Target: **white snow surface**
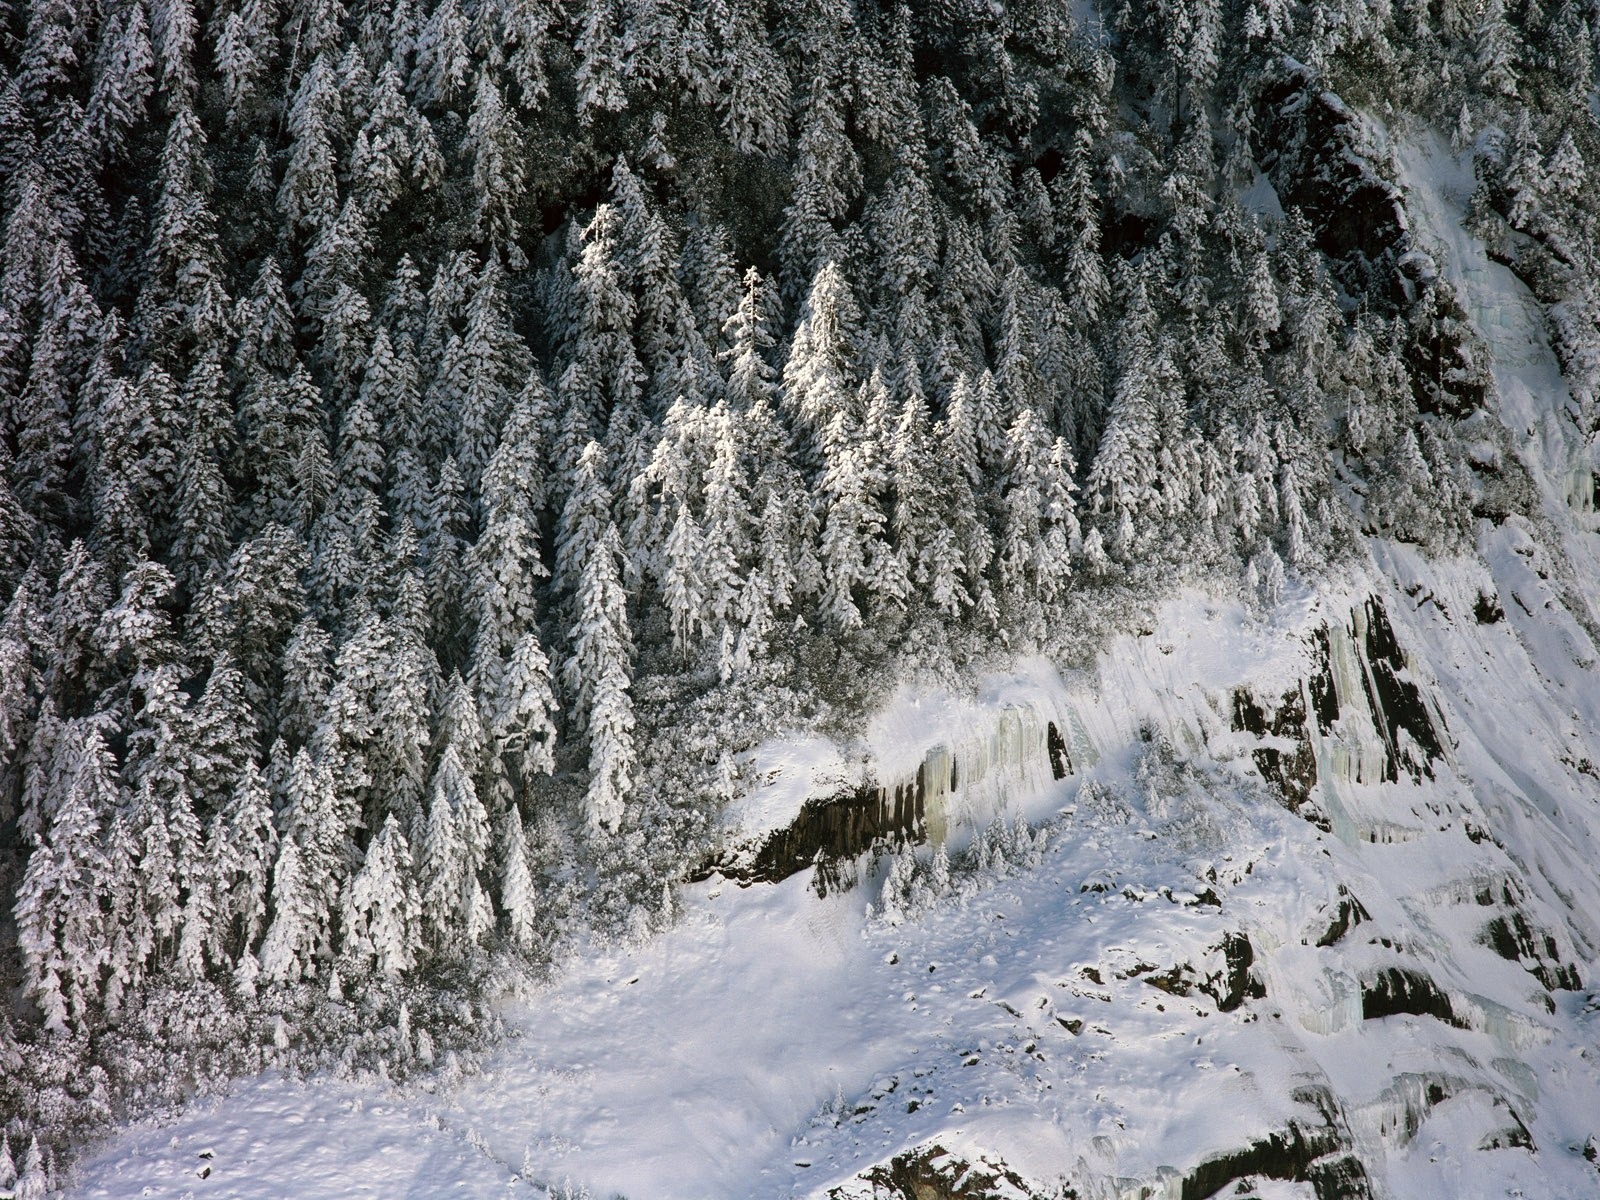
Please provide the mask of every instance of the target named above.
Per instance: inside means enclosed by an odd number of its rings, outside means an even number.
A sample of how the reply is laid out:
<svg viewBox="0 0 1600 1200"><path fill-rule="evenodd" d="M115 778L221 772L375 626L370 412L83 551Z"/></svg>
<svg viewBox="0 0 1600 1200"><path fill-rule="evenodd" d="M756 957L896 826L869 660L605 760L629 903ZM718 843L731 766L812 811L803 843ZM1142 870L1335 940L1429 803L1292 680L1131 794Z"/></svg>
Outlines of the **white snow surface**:
<svg viewBox="0 0 1600 1200"><path fill-rule="evenodd" d="M1600 537L1563 504L1558 480L1574 454L1560 426L1566 397L1525 289L1460 232L1460 167L1432 140L1397 151L1414 217L1440 240L1494 354L1502 413L1541 480L1560 546L1519 522L1482 526L1476 555L1432 563L1404 545L1374 544L1368 573L1291 596L1265 617L1200 591L1174 597L1145 631L1115 639L1091 671L1063 675L1043 660L1024 661L965 695L900 692L848 748L813 738L764 747L752 793L733 818L751 840L785 825L806 799L864 779L905 780L935 749L985 766L951 798L946 836L957 849L998 812L1039 830L1032 863L974 877L898 925L872 913L885 867L864 862L856 889L819 898L807 871L780 884L743 887L717 878L684 888L680 923L642 945L594 950L546 984L503 1002L513 1035L476 1075L400 1088L383 1081L257 1079L173 1119L130 1126L78 1166L71 1197L540 1197L567 1180L598 1198L713 1200L872 1195L849 1181L897 1154L935 1143L959 1158L1005 1163L1041 1195L1063 1181L1085 1197L1177 1197L1196 1164L1288 1128L1327 1125L1363 1162L1376 1197L1596 1197L1600 1176L1581 1150L1600 1130L1600 871L1600 652L1559 584L1563 564L1592 608L1600 591ZM1251 751L1276 744L1231 730L1236 687L1270 710L1311 671L1313 632L1346 630L1369 595L1380 598L1446 745L1432 777L1377 778L1375 735L1358 712L1315 743L1318 802L1331 832L1287 811L1259 779ZM1448 1000L1453 1019L1403 1014L1363 1019L1362 987L1390 967L1424 974ZM1220 977L1224 937L1247 935L1264 994L1227 1013L1201 989L1173 995L1150 980ZM1532 974L1539 960L1496 954L1484 929L1515 910L1535 930L1541 958L1575 966L1583 986L1550 992ZM1047 722L1064 730L1074 770L1057 781L1040 755ZM1347 892L1371 918L1321 946ZM1258 1197L1310 1197L1306 1181L1255 1179ZM1480 597L1496 598L1505 617L1484 624L1473 614Z"/></svg>
<svg viewBox="0 0 1600 1200"><path fill-rule="evenodd" d="M1519 878L1533 893L1526 907L1587 971L1595 953L1597 781L1560 763L1582 751L1600 761L1600 696L1576 663L1563 679L1548 620L1481 626L1455 620L1492 581L1478 564L1429 565L1399 547L1378 547L1382 590L1403 642L1430 669L1460 767L1421 784L1335 784L1341 803L1368 822L1342 841L1287 813L1259 786L1218 708L1235 683L1278 689L1305 667L1305 631L1346 612L1361 589L1301 598L1267 623L1196 593L1170 603L1151 633L1114 642L1093 677L1070 681L1026 663L1014 691L995 680L974 699L900 697L871 729L881 749L904 736L914 763L927 743L1026 704L1079 715L1100 756L1095 767L1014 799L1046 832L1042 862L1014 876L980 883L896 927L869 916L874 884L818 899L808 875L746 889L715 880L686 889L682 923L643 946L597 953L505 1008L516 1035L478 1075L434 1092L328 1080L299 1085L265 1078L176 1121L131 1129L82 1166L74 1196L532 1196L569 1177L599 1196L693 1200L822 1195L871 1164L932 1141L969 1158L987 1154L1041 1185L1067 1179L1087 1196L1152 1186L1176 1197L1179 1175L1207 1157L1308 1119L1297 1088L1330 1088L1382 1195L1595 1195L1598 1176L1576 1152L1600 1115L1595 1015L1585 993L1556 993L1557 1012L1543 1013L1525 970L1474 944L1470 893L1486 880ZM1309 946L1334 899L1335 879L1347 882L1388 938L1408 940L1468 1016L1464 1030L1422 1016L1360 1020L1358 976L1393 953L1380 945ZM1224 934L1237 929L1255 942L1267 996L1227 1015L1207 995L1171 996L1145 980L1182 962L1205 969ZM1188 780L1141 792L1130 772L1142 722L1206 751ZM1540 1149L1474 1149L1510 1125L1513 1108ZM1451 1078L1445 1103L1407 1106L1406 1079ZM1086 774L1118 788L1116 797L1078 800ZM1462 835L1466 819L1495 830L1507 850ZM1222 904L1196 903L1207 886Z"/></svg>

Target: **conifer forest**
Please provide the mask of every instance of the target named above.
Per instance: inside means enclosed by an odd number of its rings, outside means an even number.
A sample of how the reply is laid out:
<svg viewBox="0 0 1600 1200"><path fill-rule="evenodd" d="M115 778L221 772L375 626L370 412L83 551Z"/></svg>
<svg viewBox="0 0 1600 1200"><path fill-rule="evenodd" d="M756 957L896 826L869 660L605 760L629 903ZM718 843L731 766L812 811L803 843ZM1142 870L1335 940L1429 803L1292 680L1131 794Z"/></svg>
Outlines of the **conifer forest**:
<svg viewBox="0 0 1600 1200"><path fill-rule="evenodd" d="M1600 954L1592 885L1504 882L1553 875L1530 821L1596 828L1600 618L1600 4L1576 0L6 0L0 11L0 1194L35 1200L72 1187L74 1161L118 1128L269 1071L433 1085L491 1060L510 1020L502 1003L583 961L671 935L717 873L733 878L741 816L776 776L762 749L809 736L860 760L870 720L908 692L965 694L1020 661L1097 676L1114 703L1107 647L1154 634L1174 597L1206 593L1260 627L1353 581L1501 559L1543 587L1387 588L1395 669L1365 666L1381 769L1348 768L1364 788L1475 779L1468 726L1429 690L1455 654L1407 625L1431 598L1464 638L1547 630L1572 681L1528 666L1563 731L1574 803L1527 784L1530 816L1472 816L1443 801L1420 823L1511 864L1488 887L1514 948L1444 932L1493 964L1545 962L1551 1020L1574 1020ZM1050 846L1125 827L1112 799L1198 787L1197 745L1251 773L1247 804L1371 855L1391 839L1337 805L1321 742L1343 709L1310 682L1291 721L1274 697L1301 677L1276 678L1263 716L1219 665L1211 721L1267 739L1232 757L1148 719L1127 740L1128 776L1086 783L1067 724L1051 718L1049 760L1078 813L1051 834L1005 816L964 848L882 837L845 882L818 874L814 890L863 896L867 931L904 930L990 879L1048 877ZM1318 1198L1423 1195L1381 1166L1350 1116L1356 1169L1330 1175L1314 1129L1297 1176ZM798 1196L1099 1196L1085 1176L1048 1193L997 1166L988 1191L912 1191L913 1162ZM1516 287L1547 386L1515 389L1476 278ZM1366 1014L1433 1012L1414 985L1365 972ZM1354 627L1361 663L1381 659L1382 611ZM1570 870L1593 878L1599 844L1571 834ZM1458 189L1459 209L1427 205L1429 169ZM1273 967L1234 1006L1286 995ZM1386 919L1370 891L1339 919ZM1304 725L1311 784L1287 765ZM1407 695L1434 717L1393 717Z"/></svg>

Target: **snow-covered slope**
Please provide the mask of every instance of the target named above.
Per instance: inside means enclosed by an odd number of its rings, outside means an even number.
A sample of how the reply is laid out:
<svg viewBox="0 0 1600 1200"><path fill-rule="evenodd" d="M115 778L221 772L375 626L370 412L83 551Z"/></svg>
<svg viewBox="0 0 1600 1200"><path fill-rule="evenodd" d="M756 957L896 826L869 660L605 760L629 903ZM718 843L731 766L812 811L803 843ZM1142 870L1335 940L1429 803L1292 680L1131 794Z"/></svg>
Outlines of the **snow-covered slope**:
<svg viewBox="0 0 1600 1200"><path fill-rule="evenodd" d="M988 681L971 697L902 693L851 748L815 742L769 746L723 867L731 874L806 813L805 802L875 787L916 791L915 848L831 865L856 886L818 896L812 867L767 884L711 876L683 888L680 924L644 946L597 951L505 1008L515 1035L479 1072L402 1091L381 1083L257 1081L172 1123L132 1128L81 1166L74 1196L536 1196L563 1185L646 1200L820 1196L1314 1196L1593 1196L1600 1193L1600 1006L1593 989L1600 939L1600 657L1591 634L1600 587L1600 536L1570 478L1589 467L1563 420L1566 396L1531 296L1461 232L1462 180L1438 144L1400 150L1408 206L1493 353L1500 415L1543 494L1544 521L1481 522L1476 555L1431 563L1404 545L1373 543L1370 570L1258 614L1197 591L1174 598L1148 629L1109 644L1093 670L1066 678L1041 661Z"/></svg>
<svg viewBox="0 0 1600 1200"><path fill-rule="evenodd" d="M132 1134L85 1166L79 1196L276 1194L280 1182L301 1195L507 1193L519 1171L530 1181L583 1180L596 1194L690 1198L826 1194L873 1165L935 1143L967 1162L987 1155L1039 1189L1065 1179L1081 1193L1194 1195L1205 1162L1297 1129L1306 1147L1251 1157L1239 1174L1273 1171L1335 1181L1318 1194L1488 1194L1593 1195L1598 1176L1580 1153L1600 1111L1600 1076L1589 1060L1599 1030L1587 993L1564 988L1594 960L1600 786L1574 764L1600 759L1598 699L1563 645L1520 634L1516 617L1485 625L1469 614L1495 577L1467 563L1431 568L1390 547L1378 585L1401 614L1395 628L1449 736L1433 778L1363 781L1328 741L1317 745L1320 803L1339 814L1330 833L1284 809L1253 777L1259 741L1233 731L1224 704L1237 684L1283 678L1285 648L1316 643L1193 596L1169 608L1156 631L1109 648L1099 679L1030 691L1072 710L1097 686L1104 703L1084 716L1097 765L1007 800L1042 826L1033 846L1008 846L1012 865L962 879L897 926L866 914L871 885L818 899L806 874L745 889L711 880L688 889L683 923L648 946L589 958L509 1012L520 1035L479 1075L429 1093L263 1083L177 1125ZM1342 598L1302 603L1295 615L1307 630ZM1229 978L1249 944L1248 983ZM1005 691L970 716L1002 714Z"/></svg>

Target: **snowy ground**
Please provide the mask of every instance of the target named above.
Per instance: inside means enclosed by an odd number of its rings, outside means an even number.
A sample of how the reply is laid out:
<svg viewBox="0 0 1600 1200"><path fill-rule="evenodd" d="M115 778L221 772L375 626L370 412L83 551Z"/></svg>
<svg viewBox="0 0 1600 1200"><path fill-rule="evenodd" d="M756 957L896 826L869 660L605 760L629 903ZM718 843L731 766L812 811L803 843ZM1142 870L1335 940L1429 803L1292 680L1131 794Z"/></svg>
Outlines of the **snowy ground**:
<svg viewBox="0 0 1600 1200"><path fill-rule="evenodd" d="M1345 842L1282 810L1252 779L1239 741L1206 698L1259 670L1280 681L1303 645L1297 634L1349 600L1303 601L1289 625L1267 626L1196 596L1172 606L1156 632L1109 649L1102 677L1060 682L1050 702L1070 709L1098 691L1097 766L1007 801L1045 830L1036 866L971 886L898 927L869 916L873 885L818 899L804 874L777 886L695 885L679 927L644 947L592 957L507 1011L517 1035L479 1075L434 1094L333 1082L259 1081L172 1124L132 1130L83 1166L75 1196L532 1196L567 1177L601 1196L695 1200L822 1194L872 1164L933 1140L959 1155L999 1158L1030 1180L1113 1194L1116 1181L1171 1185L1207 1155L1244 1146L1309 1115L1296 1091L1329 1088L1382 1195L1594 1195L1600 1179L1575 1151L1600 1123L1600 1076L1591 1063L1600 1030L1581 993L1558 993L1555 1014L1541 1012L1524 969L1475 944L1460 893L1491 877L1524 880L1528 910L1590 969L1596 931L1567 922L1554 895L1572 894L1576 912L1599 913L1592 869L1600 783L1559 763L1583 747L1600 761L1597 689L1537 675L1514 623L1464 629L1437 614L1467 609L1482 580L1467 567L1432 569L1390 548L1386 565L1403 586L1422 578L1434 600L1405 617L1402 639L1437 656L1437 692L1467 784L1445 769L1436 782L1375 785L1328 781L1364 824ZM1470 1016L1461 1030L1427 1016L1360 1021L1357 977L1394 956L1373 937L1317 949L1340 881L1358 896L1387 940L1409 946ZM1227 1014L1206 994L1172 995L1148 981L1186 963L1197 978L1223 969L1216 947L1234 930L1250 935L1267 995ZM1158 719L1210 748L1191 772L1136 781L1137 723ZM1450 1076L1452 1096L1435 1106L1407 1100L1407 1080ZM1514 1126L1514 1110L1540 1149L1474 1150ZM1474 843L1460 831L1469 814L1508 844ZM1002 689L966 716L995 715L1009 704ZM1109 798L1080 791L1089 773L1117 789Z"/></svg>
<svg viewBox="0 0 1600 1200"><path fill-rule="evenodd" d="M1588 514L1566 512L1560 480L1577 453L1560 424L1564 392L1526 290L1459 231L1461 172L1433 142L1400 153L1409 203L1438 244L1494 354L1505 418L1539 479L1561 546L1553 552L1517 521L1482 529L1476 557L1437 565L1400 546L1374 545L1372 575L1292 598L1268 622L1199 593L1176 599L1149 633L1109 645L1096 672L1066 679L1033 662L965 697L901 695L862 735L881 779L904 778L937 745L988 771L952 803L946 834L958 848L996 811L1039 828L1038 844L1010 868L971 879L896 926L872 915L882 864L855 890L819 899L805 873L778 885L697 884L685 890L681 924L647 945L589 956L543 989L505 1003L514 1036L478 1075L425 1090L335 1081L256 1080L171 1122L131 1127L80 1166L72 1197L536 1197L567 1180L599 1197L665 1200L822 1196L897 1153L935 1142L959 1157L1003 1161L1040 1192L1064 1180L1085 1196L1176 1196L1195 1165L1288 1128L1320 1126L1362 1161L1376 1196L1597 1196L1600 1176L1581 1150L1600 1130L1600 1005L1592 992L1600 951L1600 654L1567 605L1573 590L1600 597L1600 543ZM1383 598L1415 681L1447 732L1434 777L1374 783L1358 722L1316 742L1318 797L1331 832L1284 810L1254 775L1252 739L1231 730L1229 697L1243 686L1269 707L1308 670L1311 631L1342 625L1369 592ZM781 774L742 811L754 833L781 826L805 794L856 777L842 749L814 742L772 746L766 766ZM1362 990L1391 969L1429 979L1449 1015L1364 1013ZM1230 934L1249 938L1263 995L1225 1013L1219 1002ZM1035 753L1046 721L1068 729L1075 773L1055 782ZM1537 953L1497 953L1485 932L1495 919L1524 921ZM1552 961L1576 967L1584 987L1550 992L1531 973ZM1308 1197L1310 1184L1257 1179L1259 1197ZM1330 937L1346 897L1356 898L1366 919ZM1183 766L1161 766L1143 732L1172 744ZM1496 600L1504 616L1486 622L1473 614L1481 596Z"/></svg>

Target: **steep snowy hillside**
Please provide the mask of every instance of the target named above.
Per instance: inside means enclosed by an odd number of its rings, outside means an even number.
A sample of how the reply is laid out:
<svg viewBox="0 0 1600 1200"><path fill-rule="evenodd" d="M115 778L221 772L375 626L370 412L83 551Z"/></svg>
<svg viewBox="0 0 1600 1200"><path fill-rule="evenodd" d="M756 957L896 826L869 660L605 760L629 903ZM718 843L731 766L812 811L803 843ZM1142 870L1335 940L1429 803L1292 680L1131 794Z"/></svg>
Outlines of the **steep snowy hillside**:
<svg viewBox="0 0 1600 1200"><path fill-rule="evenodd" d="M851 746L775 742L761 752L762 786L735 808L720 871L683 889L678 926L641 946L586 955L549 984L505 1004L513 1039L476 1072L397 1090L375 1084L260 1082L171 1123L128 1132L84 1166L74 1196L582 1195L646 1198L869 1197L1590 1197L1600 1192L1600 999L1593 990L1600 926L1600 694L1591 612L1567 606L1600 595L1594 515L1562 486L1577 466L1559 417L1567 396L1527 293L1459 234L1460 197L1437 148L1407 151L1406 192L1419 232L1468 286L1474 320L1493 353L1500 417L1545 499L1544 521L1480 522L1476 552L1434 562L1398 543L1371 542L1371 569L1262 609L1191 590L1162 607L1148 630L1115 639L1089 669L1064 675L1036 660L968 696L902 693Z"/></svg>
<svg viewBox="0 0 1600 1200"><path fill-rule="evenodd" d="M253 1084L223 1104L125 1138L86 1165L77 1196L222 1195L523 1194L559 1180L632 1197L901 1196L1205 1195L1249 1178L1265 1196L1593 1195L1600 1177L1585 1155L1600 1112L1600 1008L1588 990L1600 915L1600 789L1587 764L1600 759L1600 695L1545 619L1479 616L1492 600L1543 607L1522 557L1432 565L1382 547L1383 574L1280 609L1271 625L1198 595L1170 604L1151 633L1118 641L1082 679L999 681L947 728L1024 727L1035 717L1071 727L1072 772L1054 781L1043 738L1020 760L998 753L974 788L1009 825L989 829L976 801L942 829L955 856L945 880L924 846L917 869L857 863L860 886L818 898L810 869L775 884L737 885L715 877L685 890L682 923L644 947L595 955L507 1008L516 1037L478 1075L398 1093L346 1084ZM894 740L869 747L885 763L920 742L910 697L878 728ZM946 1192L915 1192L908 1179L947 1179ZM1306 771L1297 813L1280 801ZM395 1151L409 1121L420 1140Z"/></svg>
<svg viewBox="0 0 1600 1200"><path fill-rule="evenodd" d="M0 5L0 1196L624 1195L634 1200L1037 1200L1600 1194L1600 205L1600 0L705 0L18 0Z"/></svg>

